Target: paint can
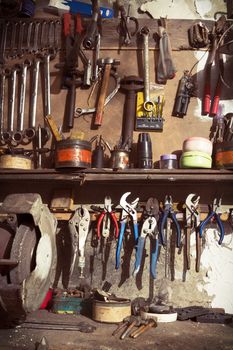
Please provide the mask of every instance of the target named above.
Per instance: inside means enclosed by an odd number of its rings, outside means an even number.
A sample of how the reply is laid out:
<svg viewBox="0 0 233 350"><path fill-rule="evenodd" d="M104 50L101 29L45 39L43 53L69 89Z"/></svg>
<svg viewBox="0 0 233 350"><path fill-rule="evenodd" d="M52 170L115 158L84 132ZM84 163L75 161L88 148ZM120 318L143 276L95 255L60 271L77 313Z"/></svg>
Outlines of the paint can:
<svg viewBox="0 0 233 350"><path fill-rule="evenodd" d="M227 141L223 142L214 144L214 160L216 168L221 169L233 169L233 142L231 141Z"/></svg>
<svg viewBox="0 0 233 350"><path fill-rule="evenodd" d="M55 160L55 169L64 168L80 168L78 169L87 168L91 168L91 159L92 155L91 148L91 143L87 141L79 139L69 139L65 140L61 140L56 143Z"/></svg>
<svg viewBox="0 0 233 350"><path fill-rule="evenodd" d="M125 150L117 149L111 151L110 166L110 168L115 169L125 169L129 168L129 152Z"/></svg>
<svg viewBox="0 0 233 350"><path fill-rule="evenodd" d="M195 151L191 151L189 152L183 152L180 161L180 168L211 168L212 166L212 157L207 153Z"/></svg>
<svg viewBox="0 0 233 350"><path fill-rule="evenodd" d="M121 301L119 301L109 300L108 302L96 300L93 300L92 309L92 316L93 320L100 322L109 323L115 323L122 322L124 318L125 318L131 315L131 301L128 299L121 299Z"/></svg>
<svg viewBox="0 0 233 350"><path fill-rule="evenodd" d="M20 155L4 154L6 155L1 155L0 160L0 168L3 169L16 169L31 170L32 168L32 159L29 157L24 155Z"/></svg>

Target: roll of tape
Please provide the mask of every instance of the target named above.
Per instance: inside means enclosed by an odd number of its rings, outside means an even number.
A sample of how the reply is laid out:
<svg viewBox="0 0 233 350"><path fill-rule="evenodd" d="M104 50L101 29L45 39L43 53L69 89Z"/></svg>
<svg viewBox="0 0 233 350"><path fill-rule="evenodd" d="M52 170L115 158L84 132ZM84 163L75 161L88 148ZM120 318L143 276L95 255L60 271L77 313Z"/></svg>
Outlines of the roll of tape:
<svg viewBox="0 0 233 350"><path fill-rule="evenodd" d="M142 319L153 319L158 323L173 322L177 320L177 314L176 312L168 313L156 313L146 312L143 310L140 311L140 312Z"/></svg>

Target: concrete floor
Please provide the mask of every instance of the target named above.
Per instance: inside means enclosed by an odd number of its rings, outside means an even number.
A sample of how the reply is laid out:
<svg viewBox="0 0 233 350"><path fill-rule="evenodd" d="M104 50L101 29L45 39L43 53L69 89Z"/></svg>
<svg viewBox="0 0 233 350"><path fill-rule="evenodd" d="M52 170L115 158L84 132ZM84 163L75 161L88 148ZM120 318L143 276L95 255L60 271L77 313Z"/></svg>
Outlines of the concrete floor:
<svg viewBox="0 0 233 350"><path fill-rule="evenodd" d="M0 350L28 349L27 350L35 349L42 337L45 336L49 345L49 350L75 350L110 350L121 349L133 350L137 349L146 350L156 349L171 350L192 350L196 349L201 350L233 350L233 324L228 325L214 324L203 324L190 321L178 321L170 323L160 323L157 328L150 329L147 333L142 334L139 338L133 339L128 337L123 340L119 339L121 333L112 337L112 333L116 328L117 324L108 324L98 323L82 315L58 315L42 309L31 314L27 319L29 322L37 322L60 323L77 325L81 322L95 327L94 333L85 333L78 331L58 331L44 330L26 329L19 326L13 329L0 329Z"/></svg>

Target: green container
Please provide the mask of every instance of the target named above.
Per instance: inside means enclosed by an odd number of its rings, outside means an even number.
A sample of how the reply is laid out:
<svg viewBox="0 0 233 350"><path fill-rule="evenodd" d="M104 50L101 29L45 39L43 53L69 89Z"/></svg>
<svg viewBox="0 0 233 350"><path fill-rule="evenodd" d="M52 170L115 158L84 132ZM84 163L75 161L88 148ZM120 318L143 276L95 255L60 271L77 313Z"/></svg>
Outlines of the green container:
<svg viewBox="0 0 233 350"><path fill-rule="evenodd" d="M60 314L80 314L88 316L91 312L91 301L87 299L72 296L66 297L67 296L63 296L57 297L59 296L54 296L52 299L52 306L51 308L52 312Z"/></svg>
<svg viewBox="0 0 233 350"><path fill-rule="evenodd" d="M211 168L212 166L212 157L208 154L203 152L195 151L189 151L187 152L183 152L183 153L180 160L180 168Z"/></svg>

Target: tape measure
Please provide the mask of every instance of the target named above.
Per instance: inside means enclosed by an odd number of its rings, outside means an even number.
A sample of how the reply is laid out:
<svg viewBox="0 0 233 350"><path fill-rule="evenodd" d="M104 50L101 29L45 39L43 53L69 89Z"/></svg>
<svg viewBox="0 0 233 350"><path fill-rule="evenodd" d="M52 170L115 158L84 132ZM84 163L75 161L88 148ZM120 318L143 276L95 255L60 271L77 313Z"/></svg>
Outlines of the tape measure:
<svg viewBox="0 0 233 350"><path fill-rule="evenodd" d="M63 140L63 137L59 130L55 121L53 117L51 116L53 115L47 115L45 118L48 124L53 136L57 142Z"/></svg>

